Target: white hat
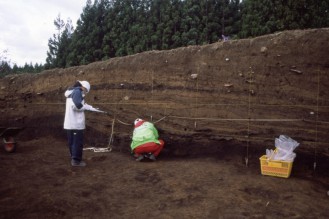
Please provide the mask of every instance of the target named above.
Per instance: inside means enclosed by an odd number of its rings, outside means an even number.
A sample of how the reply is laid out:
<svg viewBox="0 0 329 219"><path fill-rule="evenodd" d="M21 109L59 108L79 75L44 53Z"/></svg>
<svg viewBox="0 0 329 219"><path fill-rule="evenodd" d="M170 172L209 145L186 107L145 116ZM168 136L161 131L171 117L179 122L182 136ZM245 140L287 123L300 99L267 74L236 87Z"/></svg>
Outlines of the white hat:
<svg viewBox="0 0 329 219"><path fill-rule="evenodd" d="M82 86L87 89L87 94L90 90L90 83L87 81L79 81Z"/></svg>
<svg viewBox="0 0 329 219"><path fill-rule="evenodd" d="M138 118L134 121L134 125L136 125L138 122L143 121L142 119Z"/></svg>

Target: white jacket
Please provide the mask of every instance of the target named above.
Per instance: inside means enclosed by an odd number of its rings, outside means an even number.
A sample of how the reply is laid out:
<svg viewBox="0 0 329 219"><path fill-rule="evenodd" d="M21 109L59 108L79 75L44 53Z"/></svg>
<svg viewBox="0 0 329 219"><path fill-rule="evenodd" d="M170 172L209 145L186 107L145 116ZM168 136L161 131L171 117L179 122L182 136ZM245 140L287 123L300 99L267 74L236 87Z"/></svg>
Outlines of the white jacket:
<svg viewBox="0 0 329 219"><path fill-rule="evenodd" d="M85 116L83 106L85 104L83 99L82 92L80 88L71 88L65 92L66 102L66 106L64 124L64 129L71 130L81 130L85 129ZM75 104L73 100L73 96L75 100L76 103L76 100L79 100L80 104L78 103Z"/></svg>
<svg viewBox="0 0 329 219"><path fill-rule="evenodd" d="M97 109L86 103L85 103L82 91L79 87L72 87L74 88L70 88L65 92L66 102L66 106L64 124L64 129L71 130L81 130L85 129L85 116L84 112L85 110L97 112L102 113L107 113L105 112Z"/></svg>

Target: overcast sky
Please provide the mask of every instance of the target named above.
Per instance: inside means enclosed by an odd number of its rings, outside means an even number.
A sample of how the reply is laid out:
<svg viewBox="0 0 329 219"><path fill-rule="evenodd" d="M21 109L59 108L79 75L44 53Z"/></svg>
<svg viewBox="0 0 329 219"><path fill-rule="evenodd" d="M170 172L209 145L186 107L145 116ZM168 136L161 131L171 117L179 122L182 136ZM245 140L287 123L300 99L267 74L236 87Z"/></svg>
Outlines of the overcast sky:
<svg viewBox="0 0 329 219"><path fill-rule="evenodd" d="M53 34L57 33L54 23L54 21L60 13L62 20L66 21L69 17L72 21L74 28L76 28L76 23L86 4L87 0L0 0L0 52L2 55L4 50L8 50L6 56L8 62L15 63L19 66L23 66L25 63L44 64L47 56L48 46L48 39L53 37Z"/></svg>

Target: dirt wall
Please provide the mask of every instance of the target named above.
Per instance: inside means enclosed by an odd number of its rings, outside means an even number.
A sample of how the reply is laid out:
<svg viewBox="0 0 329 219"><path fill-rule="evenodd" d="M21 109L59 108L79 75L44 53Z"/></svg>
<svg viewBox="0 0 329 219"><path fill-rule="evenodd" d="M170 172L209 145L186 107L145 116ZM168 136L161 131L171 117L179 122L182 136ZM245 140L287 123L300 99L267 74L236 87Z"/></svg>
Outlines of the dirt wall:
<svg viewBox="0 0 329 219"><path fill-rule="evenodd" d="M202 153L220 153L229 148L240 148L247 156L250 150L256 149L263 151L267 148L274 148L274 139L282 134L287 135L300 142L299 152L329 156L329 88L329 60L327 56L329 49L329 29L321 29L286 31L251 39L233 40L201 46L193 46L164 51L152 51L90 64L85 66L49 70L38 74L10 75L0 80L1 126L22 126L26 128L19 136L23 139L31 139L49 135L60 138L66 138L62 127L65 107L64 91L77 80L88 80L91 84L91 91L86 97L86 102L101 109L111 112L111 116L87 112L86 144L94 146L107 146L112 133L112 149L128 152L133 121L138 117L154 122L158 128L161 136L166 142L166 147L173 155L192 155Z"/></svg>

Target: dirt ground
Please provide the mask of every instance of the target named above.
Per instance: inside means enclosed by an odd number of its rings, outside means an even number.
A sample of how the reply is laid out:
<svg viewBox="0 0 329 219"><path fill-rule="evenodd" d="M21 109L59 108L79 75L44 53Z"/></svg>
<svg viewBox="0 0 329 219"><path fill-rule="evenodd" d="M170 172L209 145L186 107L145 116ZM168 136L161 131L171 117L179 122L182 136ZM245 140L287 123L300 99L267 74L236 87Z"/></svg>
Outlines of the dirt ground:
<svg viewBox="0 0 329 219"><path fill-rule="evenodd" d="M90 151L84 151L84 158L88 164L85 168L71 167L65 139L57 139L49 137L37 139L20 143L16 152L10 154L0 151L0 171L1 175L0 188L0 219L71 218L79 219L84 218L198 218L328 218L329 214L329 177L321 175L317 176L296 158L290 179L261 175L259 162L257 154L250 158L248 168L242 161L241 157L233 151L212 156L199 156L191 157L167 156L165 152L160 156L156 162L136 162L129 154L116 151L105 153L97 153Z"/></svg>

